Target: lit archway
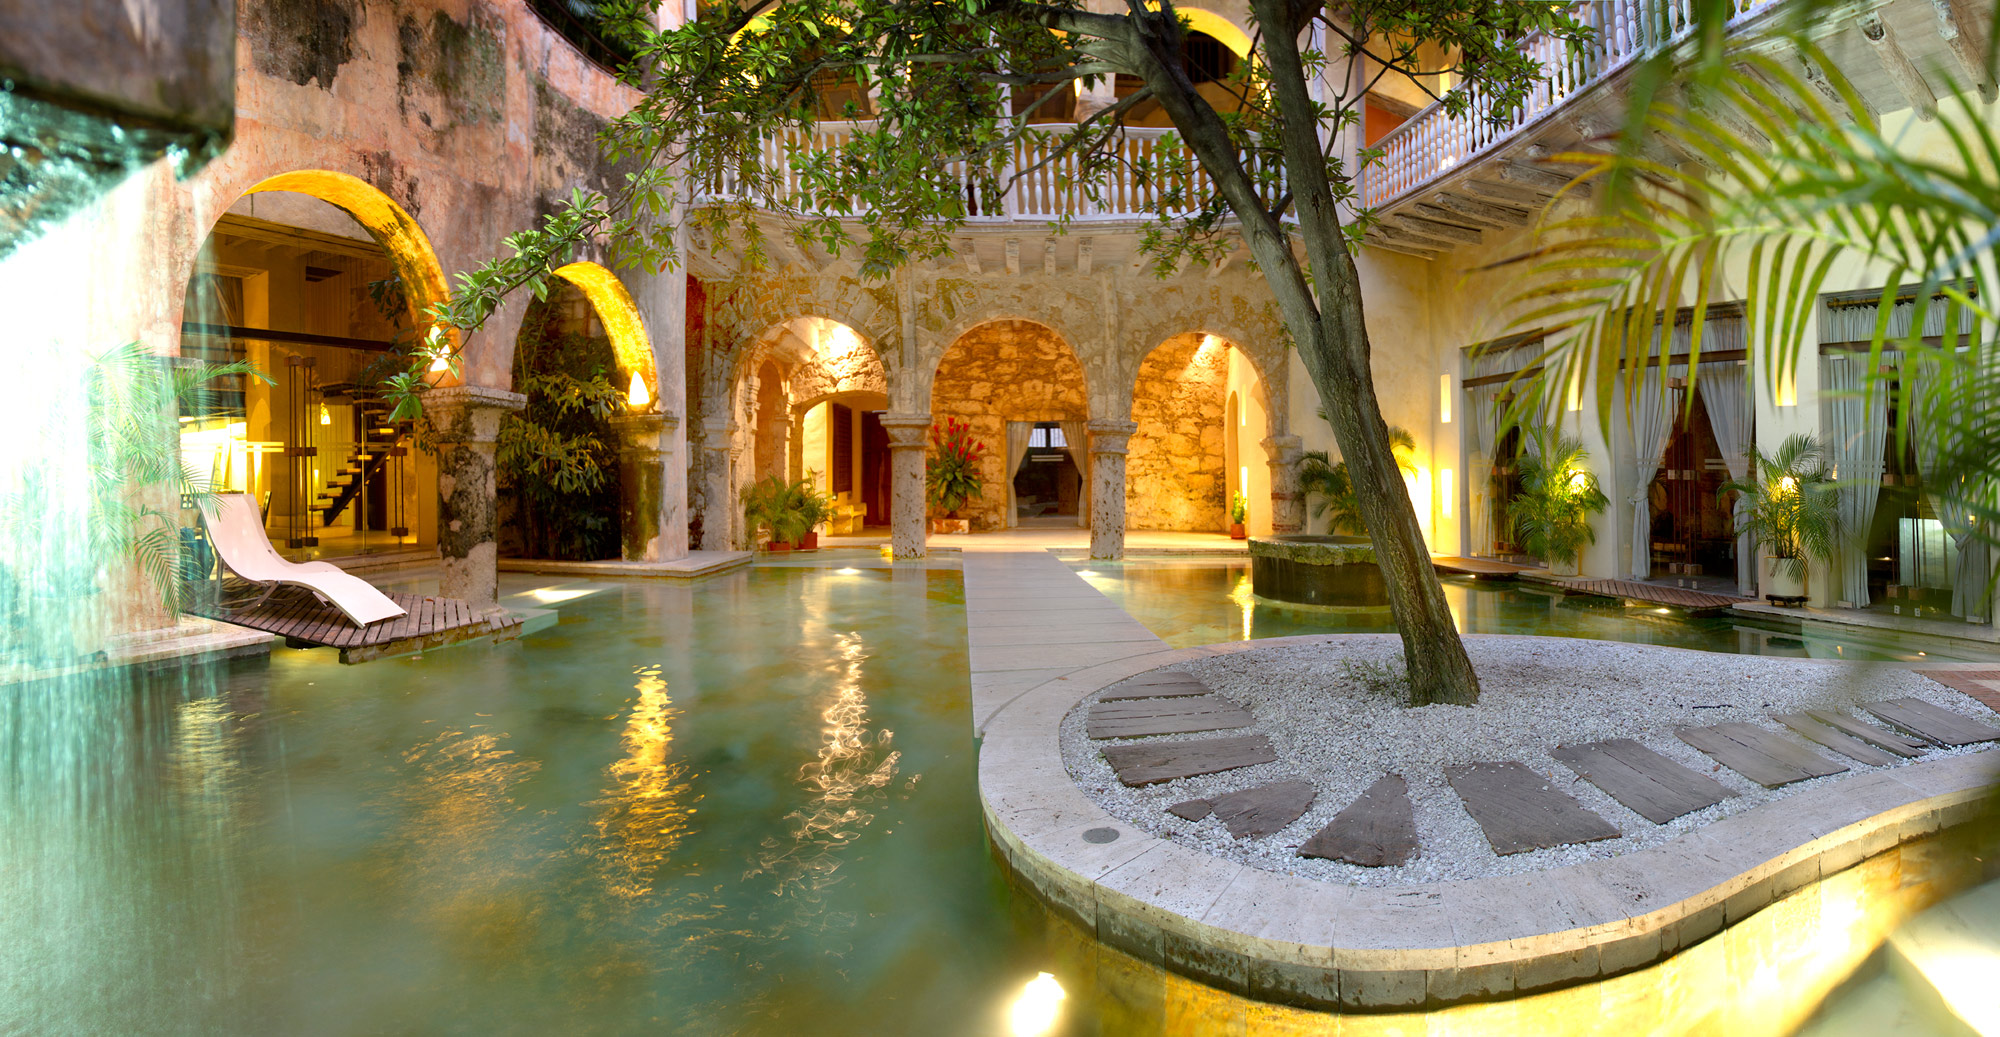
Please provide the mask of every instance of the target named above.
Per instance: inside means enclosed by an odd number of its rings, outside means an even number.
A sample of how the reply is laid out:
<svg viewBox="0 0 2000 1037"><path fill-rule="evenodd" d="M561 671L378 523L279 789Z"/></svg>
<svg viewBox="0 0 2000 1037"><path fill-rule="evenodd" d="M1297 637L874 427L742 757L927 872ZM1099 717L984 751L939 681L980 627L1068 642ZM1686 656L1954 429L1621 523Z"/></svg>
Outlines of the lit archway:
<svg viewBox="0 0 2000 1037"><path fill-rule="evenodd" d="M1025 524L1088 525L1089 515L1089 389L1085 370L1071 343L1052 327L1027 319L998 319L976 324L962 332L940 358L932 383L930 412L937 423L953 418L967 421L974 439L986 447L981 473L984 492L960 512L972 520L974 532Z"/></svg>
<svg viewBox="0 0 2000 1037"><path fill-rule="evenodd" d="M1247 396L1253 374L1227 341L1213 335L1186 333L1166 339L1149 352L1139 366L1133 386L1131 419L1137 429L1130 439L1126 467L1128 493L1127 522L1130 529L1217 532L1227 528L1230 497L1241 488L1229 456L1240 438L1233 422L1238 397Z"/></svg>
<svg viewBox="0 0 2000 1037"><path fill-rule="evenodd" d="M613 272L597 263L578 261L553 270L556 276L577 287L591 304L606 332L620 367L620 385L627 389L629 402L638 408L658 397L659 385L651 341L631 294Z"/></svg>

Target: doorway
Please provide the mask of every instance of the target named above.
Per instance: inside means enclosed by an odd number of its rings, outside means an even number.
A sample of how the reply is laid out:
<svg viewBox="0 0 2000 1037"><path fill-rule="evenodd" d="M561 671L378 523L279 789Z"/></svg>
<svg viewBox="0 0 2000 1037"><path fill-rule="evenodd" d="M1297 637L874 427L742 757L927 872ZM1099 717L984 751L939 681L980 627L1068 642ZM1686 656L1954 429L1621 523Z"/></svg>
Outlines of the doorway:
<svg viewBox="0 0 2000 1037"><path fill-rule="evenodd" d="M1041 525L1075 527L1082 497L1082 473L1074 461L1062 428L1058 423L1036 422L1028 431L1027 451L1021 458L1012 480L1016 525L1026 527Z"/></svg>

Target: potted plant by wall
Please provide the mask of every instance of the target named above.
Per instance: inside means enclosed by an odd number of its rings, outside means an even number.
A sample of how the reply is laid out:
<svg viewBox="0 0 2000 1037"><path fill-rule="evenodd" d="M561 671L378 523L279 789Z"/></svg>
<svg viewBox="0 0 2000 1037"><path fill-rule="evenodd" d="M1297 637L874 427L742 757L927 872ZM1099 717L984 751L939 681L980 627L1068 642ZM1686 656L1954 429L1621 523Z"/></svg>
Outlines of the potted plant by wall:
<svg viewBox="0 0 2000 1037"><path fill-rule="evenodd" d="M1302 455L1298 479L1301 492L1310 498L1316 498L1311 514L1314 519L1329 516L1328 534L1368 536L1345 460L1334 462L1327 451L1309 451ZM1416 444L1413 435L1402 426L1389 426L1389 437L1394 457L1407 478L1413 478L1418 470L1413 459ZM1320 415L1324 421L1325 413L1322 408Z"/></svg>
<svg viewBox="0 0 2000 1037"><path fill-rule="evenodd" d="M927 462L927 499L931 506L943 515L933 518L933 533L969 533L969 520L958 515L958 511L971 499L982 494L983 481L979 473L979 465L985 449L984 445L972 439L968 422L949 417L941 426L935 424L931 431L933 450Z"/></svg>
<svg viewBox="0 0 2000 1037"><path fill-rule="evenodd" d="M816 550L818 546L818 527L835 517L835 502L831 496L820 491L815 483L816 473L809 474L793 484L793 492L804 529L798 546L800 550Z"/></svg>
<svg viewBox="0 0 2000 1037"><path fill-rule="evenodd" d="M1247 514L1247 497L1240 492L1232 495L1230 510L1230 520L1229 535L1231 539L1245 539L1247 535L1245 523Z"/></svg>
<svg viewBox="0 0 2000 1037"><path fill-rule="evenodd" d="M768 531L769 539L764 547L771 552L788 552L806 534L805 510L795 486L776 476L769 476L752 485L742 496L746 524L753 530L762 529Z"/></svg>
<svg viewBox="0 0 2000 1037"><path fill-rule="evenodd" d="M1519 463L1522 490L1509 504L1517 537L1529 554L1545 559L1552 575L1571 576L1579 575L1581 551L1596 540L1590 517L1605 510L1609 504L1594 475L1586 468L1587 453L1579 440L1561 435L1557 430L1545 427L1532 430L1538 449L1525 453Z"/></svg>
<svg viewBox="0 0 2000 1037"><path fill-rule="evenodd" d="M1764 551L1759 591L1766 599L1799 603L1809 595L1809 560L1831 563L1843 530L1833 478L1816 437L1801 433L1784 440L1773 454L1764 455L1753 444L1749 451L1750 477L1743 482L1730 482L1721 488L1720 494L1740 493L1744 500L1742 527Z"/></svg>

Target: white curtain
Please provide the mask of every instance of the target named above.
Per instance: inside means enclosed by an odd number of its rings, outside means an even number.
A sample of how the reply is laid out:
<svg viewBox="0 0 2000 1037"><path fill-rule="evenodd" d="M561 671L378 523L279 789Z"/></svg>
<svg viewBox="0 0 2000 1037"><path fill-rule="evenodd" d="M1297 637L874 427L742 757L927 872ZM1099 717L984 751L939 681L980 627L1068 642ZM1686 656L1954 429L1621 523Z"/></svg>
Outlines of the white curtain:
<svg viewBox="0 0 2000 1037"><path fill-rule="evenodd" d="M1822 440L1837 481L1837 507L1849 540L1838 553L1837 567L1841 586L1840 599L1860 608L1870 603L1867 581L1867 545L1884 473L1884 449L1887 431L1887 387L1870 388L1866 354L1836 353L1820 357ZM1885 362L1895 354L1884 353Z"/></svg>
<svg viewBox="0 0 2000 1037"><path fill-rule="evenodd" d="M1962 377L1955 372L1940 372L1940 360L1931 357L1914 365L1912 395L1914 410L1912 429L1923 492L1957 550L1951 613L1971 620L1984 621L1988 610L1986 590L1987 556L1984 543L1979 539L1967 498L1977 492L1977 483L1968 483L1963 477L1947 483L1945 473L1939 470L1942 461L1953 453L1947 440L1952 419L1940 413L1937 408L1954 406L1953 400L1965 400L1966 393L1952 384Z"/></svg>
<svg viewBox="0 0 2000 1037"><path fill-rule="evenodd" d="M1493 470L1498 461L1494 454L1498 441L1501 404L1499 398L1504 382L1494 382L1467 387L1464 419L1469 425L1468 491L1470 554L1492 556L1496 549L1495 513L1500 502L1494 500ZM1506 350L1479 354L1475 349L1468 363L1468 378L1475 379L1505 374L1521 361L1516 351Z"/></svg>
<svg viewBox="0 0 2000 1037"><path fill-rule="evenodd" d="M1027 452L1034 427L1033 422L1007 422L1006 463L1006 491L1007 513L1004 524L1010 528L1018 525L1018 504L1015 497L1014 482Z"/></svg>
<svg viewBox="0 0 2000 1037"><path fill-rule="evenodd" d="M1089 441L1088 422L1083 420L1067 420L1060 423L1067 450L1081 476L1081 484L1078 495L1077 526L1089 526L1092 477L1088 445Z"/></svg>
<svg viewBox="0 0 2000 1037"><path fill-rule="evenodd" d="M1648 366L1640 379L1637 394L1628 403L1633 442L1634 458L1624 481L1628 489L1628 502L1632 508L1631 576L1638 581L1651 578L1651 536L1652 514L1650 491L1656 474L1660 467L1673 425L1679 392L1666 390L1664 378L1668 374L1659 366Z"/></svg>
<svg viewBox="0 0 2000 1037"><path fill-rule="evenodd" d="M1732 360L1698 364L1695 381L1719 449L1732 481L1742 482L1749 476L1748 450L1753 441L1753 409L1748 387L1748 364ZM1745 502L1739 494L1732 513L1732 529L1737 530L1736 543L1737 574L1739 594L1753 597L1756 592L1755 550L1749 532L1744 527ZM1704 333L1703 352L1745 349L1744 321L1739 315L1708 320Z"/></svg>

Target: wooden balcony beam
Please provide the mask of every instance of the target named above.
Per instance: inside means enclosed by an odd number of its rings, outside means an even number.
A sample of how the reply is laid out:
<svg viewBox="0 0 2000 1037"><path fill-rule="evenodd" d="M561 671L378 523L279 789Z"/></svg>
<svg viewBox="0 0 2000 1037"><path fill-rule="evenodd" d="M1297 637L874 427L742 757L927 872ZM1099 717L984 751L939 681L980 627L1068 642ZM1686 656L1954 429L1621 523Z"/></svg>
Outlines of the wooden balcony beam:
<svg viewBox="0 0 2000 1037"><path fill-rule="evenodd" d="M1457 189L1481 196L1484 200L1533 209L1538 209L1547 204L1551 197L1551 193L1517 184L1500 183L1490 179L1469 178L1454 185Z"/></svg>
<svg viewBox="0 0 2000 1037"><path fill-rule="evenodd" d="M1372 231L1364 235L1364 242L1370 247L1429 260L1434 260L1440 257L1440 252L1414 245L1393 240Z"/></svg>
<svg viewBox="0 0 2000 1037"><path fill-rule="evenodd" d="M2000 94L1979 50L1961 28L1961 24L1982 25L1989 23L1977 13L1962 11L1965 5L1961 0L1932 0L1938 24L1939 34L1945 41L1959 68L1959 73L1967 83L1974 84L1985 103L1992 104ZM1970 13L1973 17L1961 17Z"/></svg>
<svg viewBox="0 0 2000 1037"><path fill-rule="evenodd" d="M1803 77L1835 110L1844 110L1847 102L1827 77L1824 69L1811 59L1800 55L1798 59ZM1879 125L1879 113L1873 103L1857 91L1863 103L1865 116L1871 126Z"/></svg>
<svg viewBox="0 0 2000 1037"><path fill-rule="evenodd" d="M1517 227L1527 225L1535 217L1532 210L1479 200L1448 192L1440 192L1432 196L1432 205L1436 208L1453 214L1460 220L1484 223L1496 227ZM1418 211L1423 212L1426 207L1419 206Z"/></svg>
<svg viewBox="0 0 2000 1037"><path fill-rule="evenodd" d="M1552 195L1571 185L1571 178L1562 174L1516 162L1501 162L1493 173L1500 181L1512 185L1528 187L1546 194ZM1570 190L1571 195L1588 196L1588 186L1584 185Z"/></svg>
<svg viewBox="0 0 2000 1037"><path fill-rule="evenodd" d="M1405 213L1399 213L1389 218L1400 225L1428 237L1468 244L1479 244L1482 239L1481 231L1454 223L1443 222Z"/></svg>
<svg viewBox="0 0 2000 1037"><path fill-rule="evenodd" d="M1900 91L1921 120L1928 121L1935 119L1936 95L1897 42L1892 28L1874 11L1861 16L1857 23L1862 35L1872 46L1887 75Z"/></svg>
<svg viewBox="0 0 2000 1037"><path fill-rule="evenodd" d="M1389 217L1376 225L1373 232L1390 241L1409 247L1415 247L1441 252L1453 251L1455 244L1450 241L1432 237L1399 221L1394 217Z"/></svg>

